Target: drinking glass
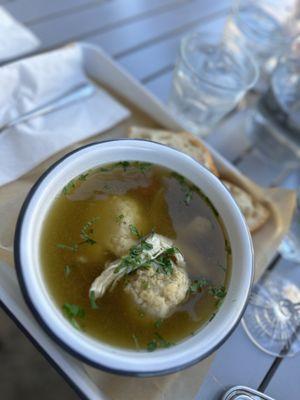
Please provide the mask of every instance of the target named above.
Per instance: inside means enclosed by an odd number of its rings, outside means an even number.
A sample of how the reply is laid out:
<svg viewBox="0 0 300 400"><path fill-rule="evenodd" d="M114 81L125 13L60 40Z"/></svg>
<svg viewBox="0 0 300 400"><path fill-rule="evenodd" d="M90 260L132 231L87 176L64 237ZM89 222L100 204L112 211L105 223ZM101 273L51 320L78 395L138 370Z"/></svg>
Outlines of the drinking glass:
<svg viewBox="0 0 300 400"><path fill-rule="evenodd" d="M228 21L225 28L225 36L240 43L240 46L249 51L259 66L262 81L266 79L266 75L270 73L276 65L278 59L284 50L285 46L289 39L288 29L291 23L291 19L295 11L295 5L293 0L281 1L283 0L241 0L237 2L236 11Z"/></svg>
<svg viewBox="0 0 300 400"><path fill-rule="evenodd" d="M264 277L259 283L255 285L242 321L243 326L247 334L254 344L263 351L277 357L294 356L300 349L300 288L294 283L277 273L271 272Z"/></svg>
<svg viewBox="0 0 300 400"><path fill-rule="evenodd" d="M297 36L291 43L286 52L281 58L277 66L272 75L271 82L271 98L272 102L269 102L270 111L276 111L276 120L289 131L291 136L297 141L300 147L300 36Z"/></svg>
<svg viewBox="0 0 300 400"><path fill-rule="evenodd" d="M257 77L257 68L251 57L233 41L226 40L222 42L219 35L208 31L200 31L191 33L182 39L179 54L174 72L171 92L169 102L169 106L173 114L186 129L198 135L203 136L207 135L218 122L237 105L248 90L255 84Z"/></svg>
<svg viewBox="0 0 300 400"><path fill-rule="evenodd" d="M300 36L297 36L286 48L285 52L281 57L271 77L271 82L269 90L260 98L254 111L250 115L247 132L250 140L257 150L270 161L279 165L283 169L287 169L299 166L300 162L300 55Z"/></svg>

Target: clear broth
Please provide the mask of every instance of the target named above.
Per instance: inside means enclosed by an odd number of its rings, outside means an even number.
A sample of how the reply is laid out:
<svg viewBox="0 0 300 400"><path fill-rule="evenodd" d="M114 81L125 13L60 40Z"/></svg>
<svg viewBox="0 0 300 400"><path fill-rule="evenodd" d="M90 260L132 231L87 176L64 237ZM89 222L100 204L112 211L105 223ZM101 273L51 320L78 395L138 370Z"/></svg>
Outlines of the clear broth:
<svg viewBox="0 0 300 400"><path fill-rule="evenodd" d="M168 169L157 165L134 162L123 162L88 171L67 184L62 193L58 195L49 211L44 224L41 238L40 251L43 273L50 292L55 302L64 314L63 305L67 303L79 306L84 312L84 316L80 315L70 319L75 328L84 330L86 334L115 346L133 349L146 349L155 338L162 344L174 344L193 334L212 319L221 303L207 288L190 295L184 303L179 305L171 316L163 320L158 321L146 315L131 301L123 290L124 284L122 280L113 290L106 293L103 298L97 300L97 310L91 307L89 296L89 289L94 279L103 271L105 263L117 259L105 246L105 236L109 229L117 229L118 224L123 223L113 210L115 198L131 198L136 202L142 215L141 222L135 226L144 236L153 229L158 233L169 237L182 252L187 263L187 271L191 281L195 279L206 278L215 286L227 288L231 270L231 252L226 232L218 214L208 199L191 183ZM205 218L208 228L204 233L188 228L189 224L199 216ZM83 243L80 234L88 222L89 235L96 243ZM72 246L79 243L76 250Z"/></svg>

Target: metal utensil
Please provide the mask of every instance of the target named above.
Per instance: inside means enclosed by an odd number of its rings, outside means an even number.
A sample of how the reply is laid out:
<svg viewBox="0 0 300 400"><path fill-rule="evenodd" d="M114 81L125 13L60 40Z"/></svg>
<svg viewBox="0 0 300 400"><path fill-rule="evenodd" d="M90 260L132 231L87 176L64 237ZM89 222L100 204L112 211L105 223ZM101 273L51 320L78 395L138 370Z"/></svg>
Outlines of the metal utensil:
<svg viewBox="0 0 300 400"><path fill-rule="evenodd" d="M222 400L275 400L270 397L260 392L244 386L235 386L230 389L226 392L222 398Z"/></svg>
<svg viewBox="0 0 300 400"><path fill-rule="evenodd" d="M89 82L85 82L77 85L68 91L58 97L43 104L25 113L6 123L0 127L0 134L4 131L20 123L36 117L50 113L54 111L68 106L78 101L91 96L96 92L96 88L93 84Z"/></svg>

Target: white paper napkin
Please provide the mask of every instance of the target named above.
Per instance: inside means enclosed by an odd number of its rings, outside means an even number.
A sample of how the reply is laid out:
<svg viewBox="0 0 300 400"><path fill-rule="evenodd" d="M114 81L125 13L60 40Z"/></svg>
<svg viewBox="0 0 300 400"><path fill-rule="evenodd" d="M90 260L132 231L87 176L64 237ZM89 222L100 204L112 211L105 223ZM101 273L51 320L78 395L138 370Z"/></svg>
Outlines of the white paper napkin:
<svg viewBox="0 0 300 400"><path fill-rule="evenodd" d="M5 131L0 134L0 186L12 181L18 178L58 151L72 144L91 136L109 129L129 116L129 111L98 86L96 92L90 97L84 99L46 115L31 119ZM79 84L88 81L82 62L82 51L80 46L73 45L68 47L23 60L0 68L0 126L18 116L65 93Z"/></svg>
<svg viewBox="0 0 300 400"><path fill-rule="evenodd" d="M24 25L20 23L9 13L2 7L0 7L0 61L5 61L11 58L23 55L37 48L40 44L39 39L28 29Z"/></svg>

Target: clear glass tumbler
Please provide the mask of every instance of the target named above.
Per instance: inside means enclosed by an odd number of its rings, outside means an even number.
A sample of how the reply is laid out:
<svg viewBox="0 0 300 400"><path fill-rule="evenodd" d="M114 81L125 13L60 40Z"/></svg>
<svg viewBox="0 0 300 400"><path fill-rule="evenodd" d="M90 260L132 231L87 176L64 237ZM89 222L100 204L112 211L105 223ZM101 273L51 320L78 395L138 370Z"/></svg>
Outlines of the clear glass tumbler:
<svg viewBox="0 0 300 400"><path fill-rule="evenodd" d="M251 57L241 48L232 41L221 41L220 36L209 32L203 31L199 32L193 32L182 39L180 50L174 72L171 92L169 102L169 106L174 115L185 128L197 135L204 136L228 113L236 106L248 90L255 84L258 74L256 66Z"/></svg>
<svg viewBox="0 0 300 400"><path fill-rule="evenodd" d="M287 48L285 53L281 58L271 77L271 92L272 96L270 96L277 107L270 110L276 112L276 118L280 124L287 129L295 140L300 146L300 34L291 43Z"/></svg>
<svg viewBox="0 0 300 400"><path fill-rule="evenodd" d="M278 59L284 50L286 45L290 39L289 36L289 24L295 10L292 5L293 1L289 0L284 1L280 0L238 0L235 12L229 20L225 28L225 35L229 38L238 42L252 55L260 69L262 83L266 80L267 76L273 69L276 65Z"/></svg>

